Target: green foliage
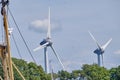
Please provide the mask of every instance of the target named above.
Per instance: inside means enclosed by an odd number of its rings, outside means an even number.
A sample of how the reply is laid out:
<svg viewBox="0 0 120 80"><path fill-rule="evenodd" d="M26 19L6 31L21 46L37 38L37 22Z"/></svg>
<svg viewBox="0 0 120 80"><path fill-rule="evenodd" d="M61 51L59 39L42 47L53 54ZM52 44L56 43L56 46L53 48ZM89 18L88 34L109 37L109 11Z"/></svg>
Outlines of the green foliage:
<svg viewBox="0 0 120 80"><path fill-rule="evenodd" d="M56 73L51 73L53 74L49 73L49 76L52 77L53 75L53 80L57 78L58 78L58 74Z"/></svg>
<svg viewBox="0 0 120 80"><path fill-rule="evenodd" d="M64 70L58 72L58 76L60 79L61 80L65 80L70 78L70 73L66 71L62 71Z"/></svg>
<svg viewBox="0 0 120 80"><path fill-rule="evenodd" d="M53 73L53 75L54 79L58 78L59 76L60 80L68 80L68 79L70 80L75 79L81 77L82 79L83 80L120 80L120 66L116 67L117 68L112 68L109 70L105 69L107 68L101 67L100 67L96 64L90 65L87 64L83 65L81 70L75 70L70 73L66 71L64 71L62 70L57 73ZM24 76L26 80L51 80L51 74L46 74L43 69L42 66L38 66L38 65L32 62L28 63L25 61L21 59L19 59L13 58L13 61L14 63L23 75ZM22 80L22 79L18 73L15 69L16 68L12 68L14 69L14 76L15 80ZM2 64L1 64L0 65L0 75L3 79L3 73ZM1 61L0 59L0 64L1 62Z"/></svg>
<svg viewBox="0 0 120 80"><path fill-rule="evenodd" d="M0 77L4 78L3 77L3 72L1 60L0 58Z"/></svg>
<svg viewBox="0 0 120 80"><path fill-rule="evenodd" d="M28 69L28 65L26 61L19 59L13 58L13 61L16 66L23 75L24 75L25 79L27 79L28 80L29 78L28 74L27 76L29 70ZM14 70L14 76L15 80L21 80L22 79L16 70L13 68Z"/></svg>
<svg viewBox="0 0 120 80"><path fill-rule="evenodd" d="M42 67L41 66L37 66L36 64L32 62L28 63L26 61L19 59L13 58L13 61L17 67L21 72L25 78L27 80L51 80L50 76L48 75L44 72ZM15 80L22 80L22 79L16 70L14 68L14 74Z"/></svg>
<svg viewBox="0 0 120 80"><path fill-rule="evenodd" d="M73 72L72 70L71 77L70 79L74 78L75 79L80 76L80 72L82 71L79 70L74 70Z"/></svg>
<svg viewBox="0 0 120 80"><path fill-rule="evenodd" d="M110 80L120 80L120 66L119 66L116 68L115 68L110 69L109 73L110 71Z"/></svg>
<svg viewBox="0 0 120 80"><path fill-rule="evenodd" d="M108 70L106 68L102 67L100 67L96 64L91 65L85 64L85 66L84 64L82 68L83 70L82 74L83 72L85 76L88 77L88 80L110 80L109 74L110 75Z"/></svg>
<svg viewBox="0 0 120 80"><path fill-rule="evenodd" d="M79 78L83 80L110 80L110 76L109 72L106 68L102 67L100 67L96 64L91 65L85 64L84 66L83 64L82 70L75 70L71 72L73 73L69 73L65 71L59 71L58 74L60 78L60 80L72 79L76 79Z"/></svg>

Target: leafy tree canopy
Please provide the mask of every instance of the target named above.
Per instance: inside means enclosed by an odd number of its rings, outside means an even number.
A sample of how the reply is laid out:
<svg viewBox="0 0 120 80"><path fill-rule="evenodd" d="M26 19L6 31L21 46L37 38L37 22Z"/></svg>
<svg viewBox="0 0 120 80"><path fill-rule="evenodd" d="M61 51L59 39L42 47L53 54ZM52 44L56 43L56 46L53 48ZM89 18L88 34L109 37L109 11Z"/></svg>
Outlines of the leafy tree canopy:
<svg viewBox="0 0 120 80"><path fill-rule="evenodd" d="M83 80L120 80L120 66L116 67L117 68L112 68L109 70L104 67L101 67L96 64L88 65L89 64L84 64L80 70L75 70L70 73L70 72L64 71L62 70L57 72L59 73L55 73L53 72L52 74L54 78L54 79L59 78L59 80L72 80L76 79ZM46 74L43 69L41 65L38 65L32 62L28 63L25 61L21 59L18 59L14 58L12 59L14 63L23 75L24 76L26 80L52 80L51 77L51 72L50 74ZM18 73L15 69L16 68L12 68L14 69L14 74L15 80L22 80L22 79ZM2 65L1 63L0 65L0 75L4 80L3 76L3 72ZM1 62L1 61L0 59L0 64Z"/></svg>

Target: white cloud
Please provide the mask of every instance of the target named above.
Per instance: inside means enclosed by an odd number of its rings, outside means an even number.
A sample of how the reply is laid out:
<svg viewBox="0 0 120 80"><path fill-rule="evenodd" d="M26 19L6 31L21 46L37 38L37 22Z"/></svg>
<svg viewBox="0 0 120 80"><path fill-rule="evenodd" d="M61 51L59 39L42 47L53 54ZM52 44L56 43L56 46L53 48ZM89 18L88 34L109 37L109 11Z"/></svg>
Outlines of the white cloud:
<svg viewBox="0 0 120 80"><path fill-rule="evenodd" d="M113 53L117 54L120 54L120 50L118 50Z"/></svg>
<svg viewBox="0 0 120 80"><path fill-rule="evenodd" d="M48 24L48 19L45 19L41 20L36 20L30 23L29 29L35 31L35 32L44 33L45 32L46 33L47 32ZM57 31L61 30L61 26L59 21L55 21L51 22L51 30L53 31Z"/></svg>
<svg viewBox="0 0 120 80"><path fill-rule="evenodd" d="M48 24L48 20L46 19L43 20L37 20L32 22L31 25L38 28L43 26L46 27L48 26L47 22Z"/></svg>

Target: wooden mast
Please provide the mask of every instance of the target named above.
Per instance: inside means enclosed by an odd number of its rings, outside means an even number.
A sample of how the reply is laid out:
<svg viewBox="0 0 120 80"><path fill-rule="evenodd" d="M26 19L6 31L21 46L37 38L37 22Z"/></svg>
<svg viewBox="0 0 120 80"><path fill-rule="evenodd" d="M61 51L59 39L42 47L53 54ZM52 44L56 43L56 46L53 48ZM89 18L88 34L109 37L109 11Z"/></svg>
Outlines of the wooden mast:
<svg viewBox="0 0 120 80"><path fill-rule="evenodd" d="M8 80L7 78L9 78L9 80L14 80L14 76L13 76L12 60L11 60L11 53L10 53L10 41L9 41L8 21L7 21L6 10L5 7L6 7L6 5L8 5L9 1L7 0L5 1L5 0L2 0L1 4L2 3L1 13L3 17L3 26L4 26L4 31L5 31L5 44L6 44L5 49L2 49L4 51L5 50L5 53L3 52L2 54L5 54L4 57L2 56L3 60L5 59L5 61L2 61L3 64L6 64L4 66L7 66L7 68L8 70L6 70L6 68L5 69L3 68L4 70L3 71L6 71L4 72L4 80ZM7 72L6 72L7 71ZM5 77L6 76L6 77Z"/></svg>
<svg viewBox="0 0 120 80"><path fill-rule="evenodd" d="M3 75L4 79L5 80L9 80L8 74L7 63L7 57L5 51L5 47L7 47L3 44L0 44L0 57L2 61L3 72L4 76Z"/></svg>

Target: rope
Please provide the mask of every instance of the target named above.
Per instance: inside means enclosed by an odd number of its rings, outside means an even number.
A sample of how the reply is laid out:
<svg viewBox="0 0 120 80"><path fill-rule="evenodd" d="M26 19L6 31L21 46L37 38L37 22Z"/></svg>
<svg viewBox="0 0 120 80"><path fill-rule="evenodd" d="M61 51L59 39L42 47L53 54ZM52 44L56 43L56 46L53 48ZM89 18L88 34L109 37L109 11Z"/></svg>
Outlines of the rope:
<svg viewBox="0 0 120 80"><path fill-rule="evenodd" d="M18 47L13 34L12 33L12 37L14 42L19 55L22 60L22 57L20 53L20 51Z"/></svg>
<svg viewBox="0 0 120 80"><path fill-rule="evenodd" d="M1 76L0 75L0 80L3 80Z"/></svg>
<svg viewBox="0 0 120 80"><path fill-rule="evenodd" d="M12 63L12 64L19 74L23 80L25 80L24 76L22 74L13 62Z"/></svg>
<svg viewBox="0 0 120 80"><path fill-rule="evenodd" d="M12 37L16 48L19 56L20 58L21 60L22 58L22 57L20 53L20 50L19 49L16 41L13 34L10 34ZM8 17L8 11L9 13L8 8L9 6L7 4L7 19ZM11 28L10 23L9 25L9 21L8 20L9 28Z"/></svg>
<svg viewBox="0 0 120 80"><path fill-rule="evenodd" d="M16 22L14 17L11 12L9 8L8 7L8 11L9 11L11 16L12 16L14 22L19 33L27 49L34 62L35 64L36 62L28 46L20 30Z"/></svg>

